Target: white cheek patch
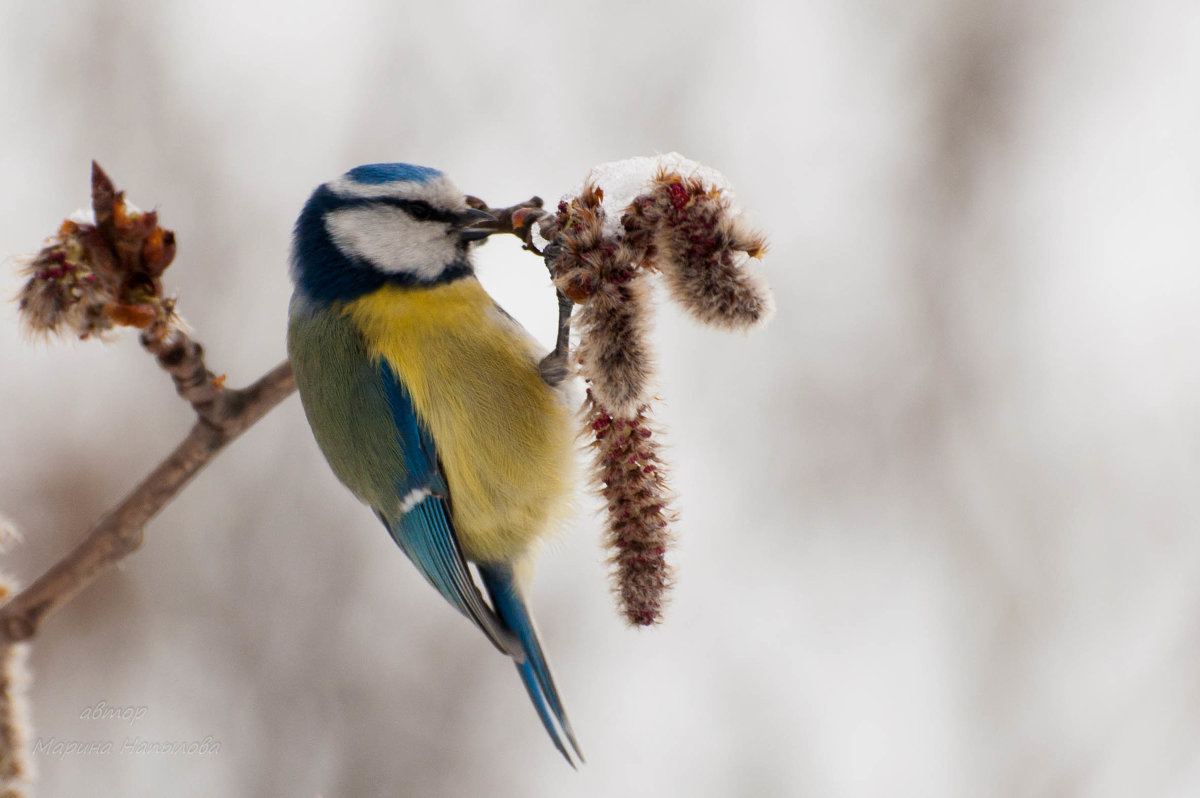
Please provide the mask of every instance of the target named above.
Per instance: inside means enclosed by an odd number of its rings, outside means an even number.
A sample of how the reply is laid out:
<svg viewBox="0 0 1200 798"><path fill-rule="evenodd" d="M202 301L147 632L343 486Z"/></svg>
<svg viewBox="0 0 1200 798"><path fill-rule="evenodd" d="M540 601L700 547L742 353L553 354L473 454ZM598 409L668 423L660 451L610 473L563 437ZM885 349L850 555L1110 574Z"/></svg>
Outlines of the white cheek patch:
<svg viewBox="0 0 1200 798"><path fill-rule="evenodd" d="M325 217L326 228L333 241L344 254L362 258L379 270L395 274L411 274L423 280L434 280L457 255L457 237L449 232L451 227L445 223L415 220L398 207L379 205L346 208L332 212Z"/></svg>

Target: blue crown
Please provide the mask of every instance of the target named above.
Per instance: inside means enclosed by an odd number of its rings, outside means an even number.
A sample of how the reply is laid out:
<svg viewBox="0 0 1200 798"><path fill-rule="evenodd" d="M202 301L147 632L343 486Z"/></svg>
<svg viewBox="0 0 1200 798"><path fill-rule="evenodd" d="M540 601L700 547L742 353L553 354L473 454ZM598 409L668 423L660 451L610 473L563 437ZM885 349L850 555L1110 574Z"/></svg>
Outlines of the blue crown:
<svg viewBox="0 0 1200 798"><path fill-rule="evenodd" d="M443 175L440 171L432 168L402 163L379 163L359 166L348 171L345 175L354 181L363 184L378 184L401 181L423 183Z"/></svg>

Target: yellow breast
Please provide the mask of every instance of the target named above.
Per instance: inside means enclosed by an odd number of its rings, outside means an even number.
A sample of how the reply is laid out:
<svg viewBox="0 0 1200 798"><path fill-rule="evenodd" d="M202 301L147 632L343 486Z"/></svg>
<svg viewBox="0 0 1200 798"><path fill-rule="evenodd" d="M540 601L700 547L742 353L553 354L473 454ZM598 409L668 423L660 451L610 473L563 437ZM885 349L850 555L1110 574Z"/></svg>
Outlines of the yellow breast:
<svg viewBox="0 0 1200 798"><path fill-rule="evenodd" d="M530 341L517 324L503 314L473 276L452 282L430 287L387 286L348 304L345 310L362 332L372 357L384 358L409 392L415 409L433 437L450 489L453 519L465 556L481 563L517 560L564 510L572 487L573 438L569 415L556 394L540 377Z"/></svg>

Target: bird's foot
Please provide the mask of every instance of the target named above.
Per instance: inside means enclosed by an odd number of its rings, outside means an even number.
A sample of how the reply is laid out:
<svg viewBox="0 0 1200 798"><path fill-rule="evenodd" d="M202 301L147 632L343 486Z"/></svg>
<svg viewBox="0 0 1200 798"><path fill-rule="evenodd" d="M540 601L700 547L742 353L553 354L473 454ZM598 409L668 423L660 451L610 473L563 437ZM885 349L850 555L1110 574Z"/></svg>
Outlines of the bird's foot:
<svg viewBox="0 0 1200 798"><path fill-rule="evenodd" d="M539 364L539 372L543 380L551 387L557 387L571 375L571 370L566 352L556 350L543 358Z"/></svg>

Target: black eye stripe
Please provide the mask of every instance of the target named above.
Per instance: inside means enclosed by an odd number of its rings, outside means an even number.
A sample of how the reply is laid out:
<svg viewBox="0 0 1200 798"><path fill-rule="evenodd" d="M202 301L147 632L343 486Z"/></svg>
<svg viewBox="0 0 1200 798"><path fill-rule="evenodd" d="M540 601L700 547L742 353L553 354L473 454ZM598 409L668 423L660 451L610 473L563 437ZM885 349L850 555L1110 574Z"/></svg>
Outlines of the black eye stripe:
<svg viewBox="0 0 1200 798"><path fill-rule="evenodd" d="M352 200L350 204L367 206L366 205L381 204L399 208L403 210L411 217L419 221L438 221L453 224L458 220L455 213L434 207L429 203L422 200L411 200L389 197L380 197L378 198L366 198Z"/></svg>
<svg viewBox="0 0 1200 798"><path fill-rule="evenodd" d="M434 213L433 209L427 202L419 201L411 201L405 209L413 218L423 221L431 219Z"/></svg>

